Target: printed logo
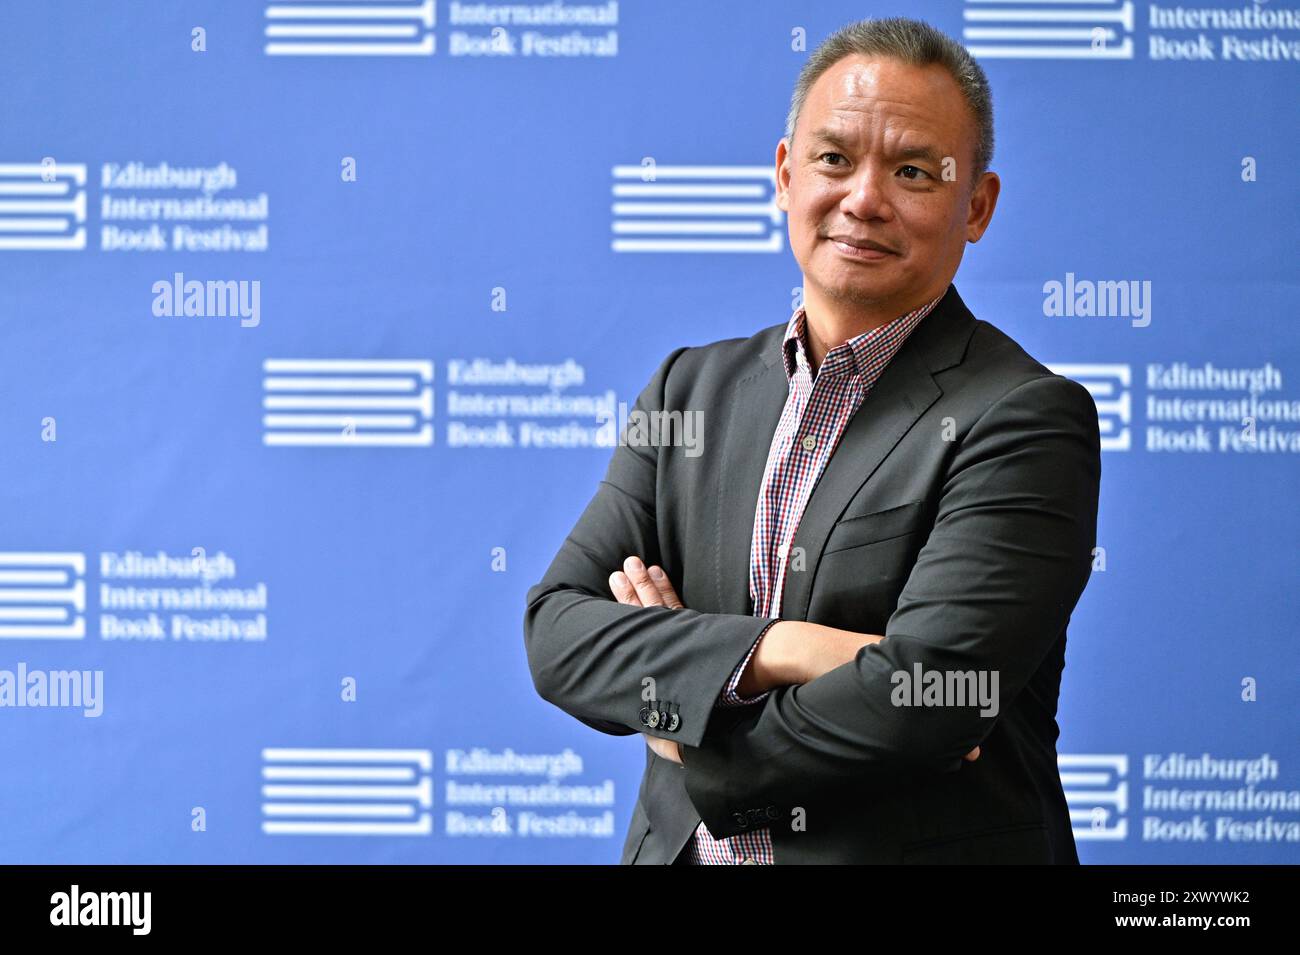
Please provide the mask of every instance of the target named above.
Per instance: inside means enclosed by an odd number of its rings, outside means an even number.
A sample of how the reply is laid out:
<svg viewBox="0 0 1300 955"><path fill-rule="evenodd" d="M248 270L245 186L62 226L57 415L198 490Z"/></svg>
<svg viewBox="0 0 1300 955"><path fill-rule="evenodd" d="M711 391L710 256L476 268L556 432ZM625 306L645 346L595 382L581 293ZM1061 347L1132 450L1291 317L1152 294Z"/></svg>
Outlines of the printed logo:
<svg viewBox="0 0 1300 955"><path fill-rule="evenodd" d="M270 835L415 836L432 834L432 757L430 749L396 749L265 748L262 752L263 833Z"/></svg>
<svg viewBox="0 0 1300 955"><path fill-rule="evenodd" d="M264 444L275 446L430 446L433 442L433 362L424 360L389 360L267 359L264 363Z"/></svg>
<svg viewBox="0 0 1300 955"><path fill-rule="evenodd" d="M47 160L39 164L0 164L0 250L80 250L85 248L87 204L86 191L87 167L83 164L62 164Z"/></svg>
<svg viewBox="0 0 1300 955"><path fill-rule="evenodd" d="M666 166L651 163L613 167L612 248L614 252L671 252L694 253L777 252L782 251L784 214L776 204L775 175L772 167L748 166Z"/></svg>
<svg viewBox="0 0 1300 955"><path fill-rule="evenodd" d="M1125 814L1128 810L1128 756L1120 754L1062 755L1058 756L1058 766L1072 824L1075 840L1124 840L1128 830Z"/></svg>
<svg viewBox="0 0 1300 955"><path fill-rule="evenodd" d="M266 7L265 14L267 20L265 54L275 56L429 56L435 52L435 37L432 31L436 16L434 0L413 4L364 2L340 5L300 0L282 0Z"/></svg>
<svg viewBox="0 0 1300 955"><path fill-rule="evenodd" d="M83 639L85 635L85 555L80 553L50 553L0 552L0 639Z"/></svg>
<svg viewBox="0 0 1300 955"><path fill-rule="evenodd" d="M966 25L962 32L968 51L978 58L1085 59L1131 59L1133 55L1134 5L1129 0L1029 0L967 0L963 14Z"/></svg>

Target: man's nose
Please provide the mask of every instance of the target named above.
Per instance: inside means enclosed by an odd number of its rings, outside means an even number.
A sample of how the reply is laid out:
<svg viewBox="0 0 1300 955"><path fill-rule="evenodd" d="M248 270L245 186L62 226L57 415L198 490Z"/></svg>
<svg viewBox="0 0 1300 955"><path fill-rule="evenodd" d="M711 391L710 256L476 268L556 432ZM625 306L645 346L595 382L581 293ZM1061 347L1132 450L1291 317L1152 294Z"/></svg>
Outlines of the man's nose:
<svg viewBox="0 0 1300 955"><path fill-rule="evenodd" d="M887 192L888 172L877 164L865 164L847 179L848 191L842 200L841 206L844 211L860 219L887 218L892 215Z"/></svg>

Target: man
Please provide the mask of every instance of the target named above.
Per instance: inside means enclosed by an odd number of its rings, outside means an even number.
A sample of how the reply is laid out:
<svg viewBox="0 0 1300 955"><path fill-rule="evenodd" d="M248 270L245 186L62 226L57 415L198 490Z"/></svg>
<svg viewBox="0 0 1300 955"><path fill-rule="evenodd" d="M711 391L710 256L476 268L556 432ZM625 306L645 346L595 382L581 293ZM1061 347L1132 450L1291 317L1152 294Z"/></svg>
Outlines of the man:
<svg viewBox="0 0 1300 955"><path fill-rule="evenodd" d="M1078 863L1056 762L1056 710L1068 621L1090 574L1100 475L1097 411L1087 389L1046 369L997 328L972 316L951 283L968 242L978 241L991 221L1000 183L992 171L992 104L983 72L960 46L922 22L894 19L851 24L821 45L802 70L776 157L777 196L804 279L804 303L789 320L752 336L672 352L637 399L635 414L699 413L705 428L704 454L628 440L616 449L601 486L527 602L524 639L538 694L596 730L647 739L646 768L621 859L624 863L993 862Z"/></svg>

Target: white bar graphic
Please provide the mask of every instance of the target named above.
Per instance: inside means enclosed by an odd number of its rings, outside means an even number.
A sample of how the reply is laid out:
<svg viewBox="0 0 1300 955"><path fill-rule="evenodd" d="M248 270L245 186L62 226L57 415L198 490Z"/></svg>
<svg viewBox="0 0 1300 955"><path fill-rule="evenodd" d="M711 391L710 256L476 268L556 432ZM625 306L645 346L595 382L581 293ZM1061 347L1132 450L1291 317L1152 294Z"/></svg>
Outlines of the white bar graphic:
<svg viewBox="0 0 1300 955"><path fill-rule="evenodd" d="M418 18L428 27L433 27L435 20L435 5L433 0L427 0L419 5L348 5L332 6L301 4L272 5L267 7L266 12L268 19L398 19Z"/></svg>
<svg viewBox="0 0 1300 955"><path fill-rule="evenodd" d="M84 580L77 580L68 588L61 589L45 588L33 589L7 588L0 590L0 605L15 603L21 604L58 603L71 603L78 612L84 612L85 606Z"/></svg>
<svg viewBox="0 0 1300 955"><path fill-rule="evenodd" d="M757 241L734 240L640 239L616 239L613 244L614 252L672 252L695 253L721 253L736 252L745 253L780 252L783 248L783 241L780 234L774 232L765 239Z"/></svg>
<svg viewBox="0 0 1300 955"><path fill-rule="evenodd" d="M86 167L82 164L61 164L9 163L0 165L0 197L17 197L0 199L0 250L78 250L86 247L87 200L85 191ZM48 176L57 177L52 181L45 181Z"/></svg>
<svg viewBox="0 0 1300 955"><path fill-rule="evenodd" d="M641 180L646 172L652 172L654 182L663 179L697 179L701 178L752 179L770 181L774 180L774 171L768 166L685 165L657 165L653 167L645 167L638 165L619 165L612 168L615 178Z"/></svg>
<svg viewBox="0 0 1300 955"><path fill-rule="evenodd" d="M715 185L711 186L693 185L677 185L653 182L641 184L616 184L613 188L613 195L619 196L662 197L704 197L763 198L766 190L760 185Z"/></svg>
<svg viewBox="0 0 1300 955"><path fill-rule="evenodd" d="M279 780L356 781L376 781L395 782L414 781L416 770L412 767L354 767L306 766L301 767L269 766L263 768L263 778Z"/></svg>
<svg viewBox="0 0 1300 955"><path fill-rule="evenodd" d="M57 607L45 608L37 607L17 608L0 606L0 621L55 621L61 623L67 620L69 615L66 610Z"/></svg>
<svg viewBox="0 0 1300 955"><path fill-rule="evenodd" d="M435 52L436 39L431 31L436 22L436 0L426 0L419 4L379 3L325 4L319 3L279 3L266 6L265 15L269 22L264 33L272 40L264 46L264 54L274 56L429 56ZM337 21L360 21L343 23Z"/></svg>
<svg viewBox="0 0 1300 955"><path fill-rule="evenodd" d="M338 378L293 377L289 378L264 378L264 387L269 391L304 391L309 390L332 391L380 391L384 392L405 391L413 391L417 385L410 379L382 378Z"/></svg>
<svg viewBox="0 0 1300 955"><path fill-rule="evenodd" d="M963 30L964 41L1027 41L1004 44L966 43L969 53L984 58L1065 59L1131 59L1133 55L1133 38L1122 34L1104 24L1117 24L1127 35L1134 31L1134 4L1129 0L1117 5L1111 0L968 0L962 16L968 24L991 24L987 26L966 26ZM1039 26L1016 26L1012 24L1043 24ZM1058 24L1084 24L1080 26L1063 27Z"/></svg>
<svg viewBox="0 0 1300 955"><path fill-rule="evenodd" d="M71 183L67 181L40 182L16 181L0 181L0 195L51 195L65 196L71 193Z"/></svg>
<svg viewBox="0 0 1300 955"><path fill-rule="evenodd" d="M263 416L264 426L270 428L316 428L340 430L351 424L355 426L363 424L368 428L410 429L416 427L417 419L412 415L354 415L275 414Z"/></svg>
<svg viewBox="0 0 1300 955"><path fill-rule="evenodd" d="M264 822L262 828L264 833L274 835L336 835L375 836L396 835L407 836L430 835L432 831L432 821L430 813L422 813L418 822L411 823L357 822Z"/></svg>
<svg viewBox="0 0 1300 955"><path fill-rule="evenodd" d="M432 770L432 751L420 749L314 748L264 748L262 754L265 761L298 762L378 763L387 762L414 763L427 773Z"/></svg>
<svg viewBox="0 0 1300 955"><path fill-rule="evenodd" d="M612 248L614 252L677 252L681 253L776 252L783 249L783 213L776 204L775 175L771 168L754 166L654 166L620 165L613 167ZM717 178L723 182L703 182Z"/></svg>
<svg viewBox="0 0 1300 955"><path fill-rule="evenodd" d="M417 433L399 433L391 434L354 432L350 434L326 432L266 432L263 437L264 444L268 446L379 447L383 446L406 447L430 447L433 442L432 425L426 425Z"/></svg>
<svg viewBox="0 0 1300 955"><path fill-rule="evenodd" d="M365 26L313 25L269 25L264 33L269 37L373 37L408 38L417 36L418 28L415 24L401 25L375 25Z"/></svg>
<svg viewBox="0 0 1300 955"><path fill-rule="evenodd" d="M61 213L76 217L77 221L84 222L86 215L86 197L84 192L78 192L70 199L12 199L0 200L0 214L25 214L46 215Z"/></svg>
<svg viewBox="0 0 1300 955"><path fill-rule="evenodd" d="M415 816L415 808L407 804L393 804L389 805L344 803L278 803L263 805L263 815L274 816L302 816L306 815L408 818Z"/></svg>
<svg viewBox="0 0 1300 955"><path fill-rule="evenodd" d="M75 233L66 237L32 237L23 239L0 236L0 250L83 250L86 246L86 232L84 228L78 228Z"/></svg>
<svg viewBox="0 0 1300 955"><path fill-rule="evenodd" d="M62 232L66 230L68 224L65 220L54 218L14 218L10 219L0 219L0 232Z"/></svg>
<svg viewBox="0 0 1300 955"><path fill-rule="evenodd" d="M0 639L83 639L85 635L85 555L80 553L0 552Z"/></svg>
<svg viewBox="0 0 1300 955"><path fill-rule="evenodd" d="M48 166L40 163L0 163L0 177L12 178L23 177L30 177L40 180L47 171L54 176L68 176L76 185L84 187L86 183L86 171L87 167L83 164L63 164L55 163Z"/></svg>
<svg viewBox="0 0 1300 955"><path fill-rule="evenodd" d="M428 35L421 41L413 44L399 43L372 44L362 43L268 43L265 47L265 54L270 55L315 56L402 56L433 55L435 47L433 35Z"/></svg>
<svg viewBox="0 0 1300 955"><path fill-rule="evenodd" d="M263 441L266 446L376 447L381 446L416 447L433 445L433 389L434 367L432 361L407 359L268 359L264 361Z"/></svg>
<svg viewBox="0 0 1300 955"><path fill-rule="evenodd" d="M301 799L324 798L406 800L418 801L422 807L429 808L432 798L431 779L425 776L420 782L409 786L397 785L267 784L262 787L262 795L269 799L282 798Z"/></svg>
<svg viewBox="0 0 1300 955"><path fill-rule="evenodd" d="M1105 46L1096 47L1086 46L975 46L967 44L968 51L976 57L989 58L1064 59L1132 59L1133 49L1131 38L1126 38L1119 47Z"/></svg>
<svg viewBox="0 0 1300 955"><path fill-rule="evenodd" d="M1133 30L1133 5L1131 0L1127 0L1120 8L1112 10L1070 10L968 9L963 12L964 19L974 22L1005 21L1032 22L1116 22L1122 24L1128 32Z"/></svg>
<svg viewBox="0 0 1300 955"><path fill-rule="evenodd" d="M969 28L963 32L968 39L1032 39L1055 40L1080 40L1091 42L1095 34L1093 30L1088 28ZM1099 28L1107 41L1118 39L1118 32L1109 28Z"/></svg>
<svg viewBox="0 0 1300 955"><path fill-rule="evenodd" d="M715 220L708 221L680 222L646 220L614 222L614 232L620 234L692 233L744 234L761 235L766 231L762 224L753 222L730 222Z"/></svg>
<svg viewBox="0 0 1300 955"><path fill-rule="evenodd" d="M323 396L319 397L305 396L267 395L262 405L269 410L326 410L347 409L384 410L419 410L427 419L433 415L432 388L424 388L417 397L358 397L354 398Z"/></svg>
<svg viewBox="0 0 1300 955"><path fill-rule="evenodd" d="M729 216L768 216L775 204L769 203L638 203L614 203L613 210L616 215L632 215Z"/></svg>
<svg viewBox="0 0 1300 955"><path fill-rule="evenodd" d="M269 835L336 835L411 836L432 834L432 821L432 753L428 750L300 748L263 748L263 779L276 780L262 785L262 831Z"/></svg>
<svg viewBox="0 0 1300 955"><path fill-rule="evenodd" d="M1125 839L1127 835L1128 785L1125 778L1128 772L1128 756L1120 754L1058 754L1058 766L1076 840L1116 841Z"/></svg>
<svg viewBox="0 0 1300 955"><path fill-rule="evenodd" d="M33 585L58 585L67 582L70 578L68 574L59 570L0 570L0 585L20 584Z"/></svg>
<svg viewBox="0 0 1300 955"><path fill-rule="evenodd" d="M322 372L360 374L381 372L390 373L406 372L419 375L424 382L433 382L434 366L432 361L424 360L352 359L266 359L263 364L263 371L270 373L307 373Z"/></svg>

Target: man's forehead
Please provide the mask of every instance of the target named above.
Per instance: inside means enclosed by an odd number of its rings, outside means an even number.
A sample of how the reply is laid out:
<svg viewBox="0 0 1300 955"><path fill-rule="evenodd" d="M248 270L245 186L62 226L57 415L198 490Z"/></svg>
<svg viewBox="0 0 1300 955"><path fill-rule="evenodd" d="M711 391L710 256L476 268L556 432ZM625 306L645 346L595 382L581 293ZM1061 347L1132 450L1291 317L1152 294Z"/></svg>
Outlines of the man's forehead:
<svg viewBox="0 0 1300 955"><path fill-rule="evenodd" d="M854 97L873 94L881 85L881 73L887 69L887 65L879 60L861 60L849 58L828 70L828 90L831 94L846 97Z"/></svg>
<svg viewBox="0 0 1300 955"><path fill-rule="evenodd" d="M831 67L818 80L808 99L807 126L814 135L825 133L842 138L861 132L862 110L883 104L891 113L907 120L917 131L956 134L964 118L965 104L956 85L942 68L935 65L920 67L887 58L849 57Z"/></svg>

